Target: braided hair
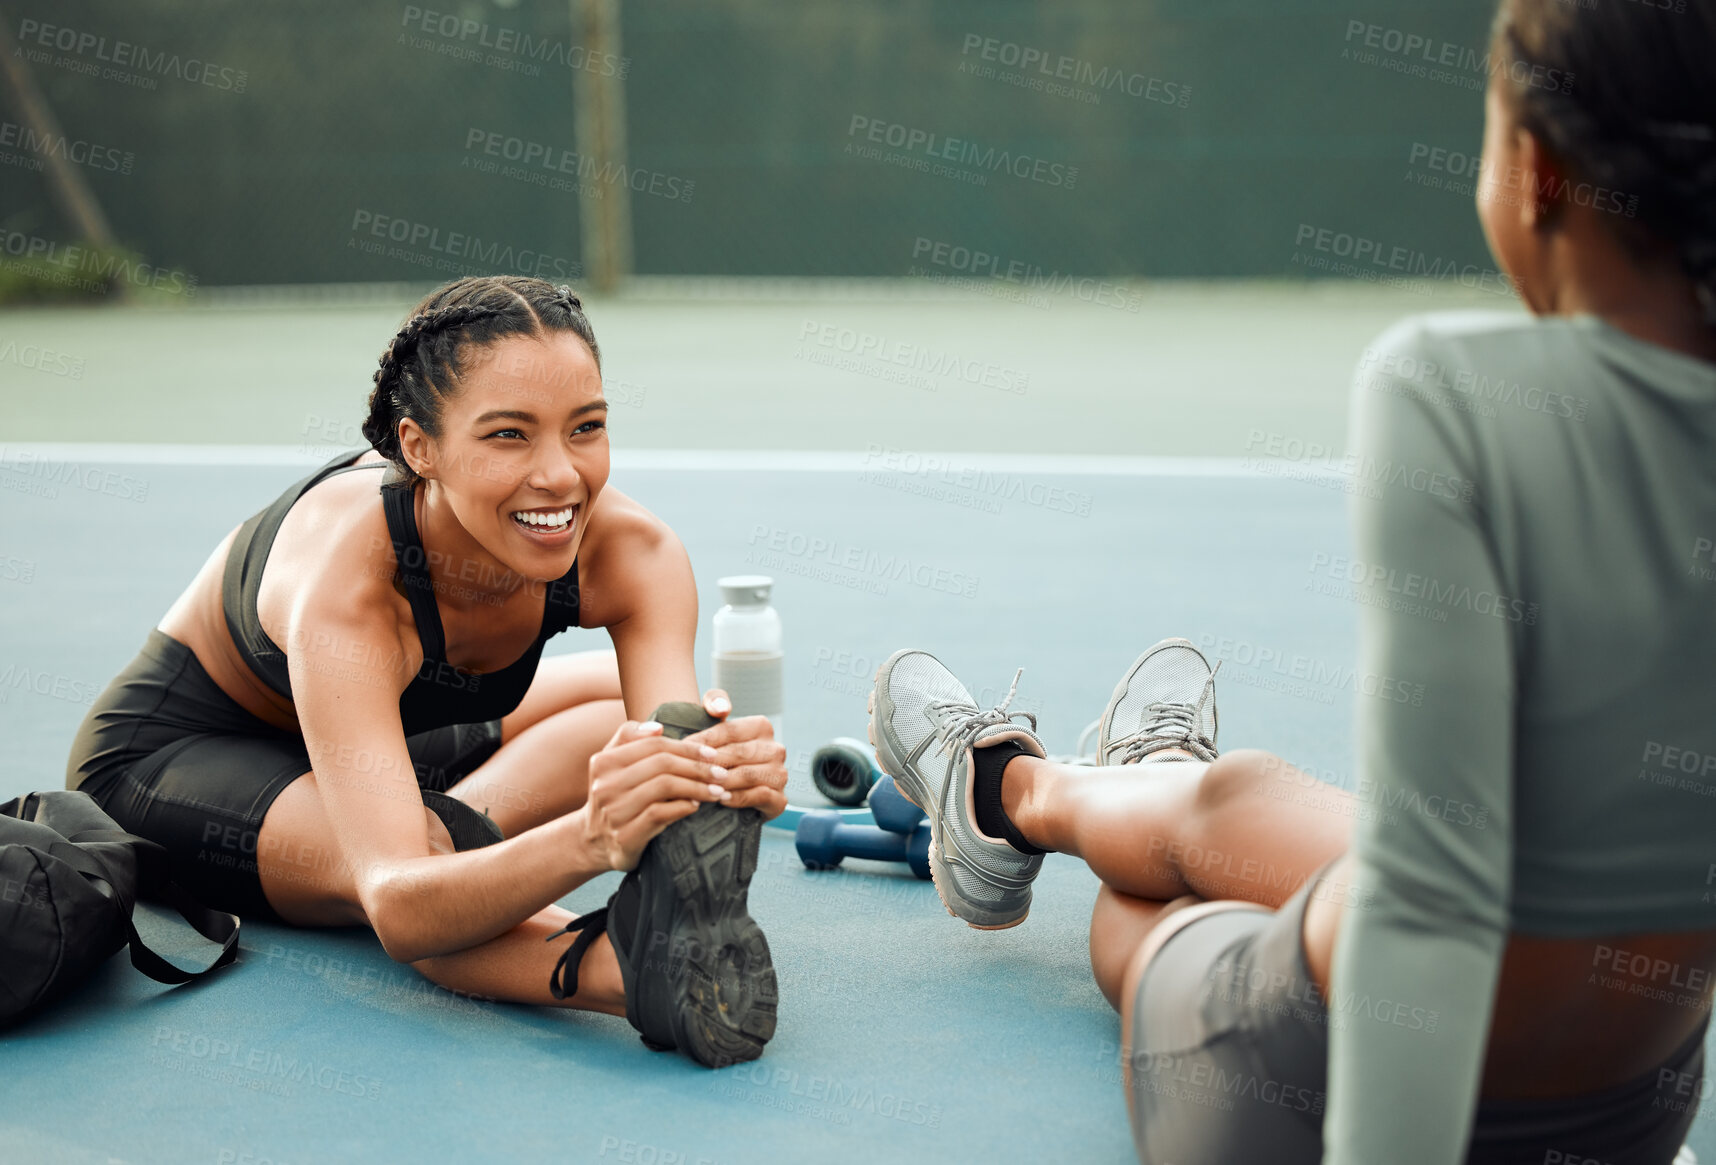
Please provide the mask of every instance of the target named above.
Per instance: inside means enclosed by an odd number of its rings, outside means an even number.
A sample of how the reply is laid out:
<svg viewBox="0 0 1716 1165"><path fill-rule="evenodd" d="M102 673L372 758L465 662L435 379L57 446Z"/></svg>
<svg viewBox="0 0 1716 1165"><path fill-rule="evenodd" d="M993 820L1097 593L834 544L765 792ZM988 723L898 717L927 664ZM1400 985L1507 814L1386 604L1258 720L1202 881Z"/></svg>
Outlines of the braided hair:
<svg viewBox="0 0 1716 1165"><path fill-rule="evenodd" d="M1709 324L1716 326L1716 53L1716 8L1701 0L1670 7L1612 0L1502 0L1493 29L1492 68L1504 70L1507 98L1519 124L1543 142L1581 180L1618 193L1626 211L1615 216L1619 239L1637 258L1654 243L1671 245L1695 288Z"/></svg>
<svg viewBox="0 0 1716 1165"><path fill-rule="evenodd" d="M393 486L413 487L419 478L403 457L399 437L399 423L409 416L431 437L440 437L443 402L458 389L461 376L469 371L471 350L512 335L542 336L551 331L572 331L584 341L601 369L599 348L578 296L567 286L523 276L472 276L453 281L429 294L415 306L380 358L369 400L369 414L361 428L364 437L397 468Z"/></svg>

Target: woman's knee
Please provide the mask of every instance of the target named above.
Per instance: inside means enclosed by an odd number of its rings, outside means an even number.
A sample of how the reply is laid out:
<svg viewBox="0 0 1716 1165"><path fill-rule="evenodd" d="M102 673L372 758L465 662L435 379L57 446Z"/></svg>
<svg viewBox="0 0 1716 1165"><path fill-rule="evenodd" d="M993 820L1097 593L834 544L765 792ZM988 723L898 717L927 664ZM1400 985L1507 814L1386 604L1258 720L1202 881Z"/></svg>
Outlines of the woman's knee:
<svg viewBox="0 0 1716 1165"><path fill-rule="evenodd" d="M1262 750L1242 749L1225 753L1209 764L1199 781L1193 804L1194 813L1206 821L1218 817L1239 805L1267 795L1267 786L1289 767L1281 758Z"/></svg>
<svg viewBox="0 0 1716 1165"><path fill-rule="evenodd" d="M557 668L565 680L575 703L603 699L618 699L621 695L620 675L616 653L612 648L571 653L542 661L542 665Z"/></svg>
<svg viewBox="0 0 1716 1165"><path fill-rule="evenodd" d="M299 925L345 925L364 921L350 864L345 860L328 820L313 774L305 774L283 788L270 806L258 831L257 874L267 902L285 921Z"/></svg>

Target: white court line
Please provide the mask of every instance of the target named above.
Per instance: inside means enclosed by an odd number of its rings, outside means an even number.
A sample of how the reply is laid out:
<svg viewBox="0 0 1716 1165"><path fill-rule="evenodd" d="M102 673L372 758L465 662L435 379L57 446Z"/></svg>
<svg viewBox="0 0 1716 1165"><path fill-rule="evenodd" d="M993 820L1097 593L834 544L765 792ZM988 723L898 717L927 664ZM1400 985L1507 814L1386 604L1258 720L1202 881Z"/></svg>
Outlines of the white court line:
<svg viewBox="0 0 1716 1165"><path fill-rule="evenodd" d="M933 474L969 470L994 473L1088 476L1201 477L1234 478L1276 476L1261 468L1271 461L1255 458L962 453L833 451L620 449L612 453L613 468L622 470L745 471ZM0 444L0 468L12 468L16 462L56 462L200 466L316 466L329 461L346 446L10 442ZM1309 476L1318 476L1313 466L1299 466Z"/></svg>

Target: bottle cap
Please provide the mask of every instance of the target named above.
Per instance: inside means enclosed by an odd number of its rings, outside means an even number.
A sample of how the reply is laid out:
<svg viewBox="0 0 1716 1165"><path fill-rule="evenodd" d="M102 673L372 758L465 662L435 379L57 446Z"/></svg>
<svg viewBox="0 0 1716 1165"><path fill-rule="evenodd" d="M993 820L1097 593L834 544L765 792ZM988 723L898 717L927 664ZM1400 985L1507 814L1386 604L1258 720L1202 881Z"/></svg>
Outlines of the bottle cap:
<svg viewBox="0 0 1716 1165"><path fill-rule="evenodd" d="M731 606L760 606L768 603L774 580L770 576L754 575L725 576L717 580L725 603Z"/></svg>

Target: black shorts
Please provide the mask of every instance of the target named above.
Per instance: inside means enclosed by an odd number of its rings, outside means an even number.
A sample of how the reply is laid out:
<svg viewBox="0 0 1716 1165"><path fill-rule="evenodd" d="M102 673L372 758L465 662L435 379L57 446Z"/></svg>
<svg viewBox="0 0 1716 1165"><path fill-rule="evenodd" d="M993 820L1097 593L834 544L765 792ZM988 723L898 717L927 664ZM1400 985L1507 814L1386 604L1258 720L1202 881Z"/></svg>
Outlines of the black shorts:
<svg viewBox="0 0 1716 1165"><path fill-rule="evenodd" d="M1128 1108L1142 1164L1266 1161L1287 1165L1316 1165L1321 1160L1330 1016L1310 972L1302 941L1304 912L1327 866L1276 911L1261 906L1212 913L1171 934L1146 967L1133 1000ZM1599 1093L1544 1100L1480 1101L1474 1114L1467 1165L1541 1165L1546 1161L1599 1161L1609 1165L1669 1165L1693 1122L1702 1086L1706 1021L1657 1069Z"/></svg>
<svg viewBox="0 0 1716 1165"><path fill-rule="evenodd" d="M313 769L301 734L281 730L251 714L219 688L187 645L153 627L139 653L102 691L78 729L67 764L66 787L89 793L122 828L162 844L170 852L174 879L207 905L249 917L278 920L263 894L255 857L262 822L274 799L289 783ZM444 820L461 848L470 848L472 838L494 832L483 816L441 794L491 756L500 746L500 720L440 727L405 739L426 804Z"/></svg>

